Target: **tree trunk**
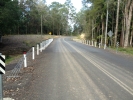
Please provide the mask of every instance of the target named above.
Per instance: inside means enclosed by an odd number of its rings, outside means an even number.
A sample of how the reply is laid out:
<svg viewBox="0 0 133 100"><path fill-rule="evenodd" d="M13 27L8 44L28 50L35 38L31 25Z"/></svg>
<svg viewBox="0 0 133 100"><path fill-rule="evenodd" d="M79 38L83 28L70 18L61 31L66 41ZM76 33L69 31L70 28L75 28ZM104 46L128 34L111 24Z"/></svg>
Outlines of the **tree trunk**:
<svg viewBox="0 0 133 100"><path fill-rule="evenodd" d="M18 36L19 34L19 24L18 26Z"/></svg>
<svg viewBox="0 0 133 100"><path fill-rule="evenodd" d="M122 29L120 42L120 46L122 46L123 48L124 44L124 40L125 34L124 36L125 32L125 17L123 17L122 24Z"/></svg>
<svg viewBox="0 0 133 100"><path fill-rule="evenodd" d="M113 10L112 22L112 32L114 32L114 18L115 20L114 16L114 12Z"/></svg>
<svg viewBox="0 0 133 100"><path fill-rule="evenodd" d="M94 26L93 23L93 19L92 22L92 42L94 37L93 36L93 30Z"/></svg>
<svg viewBox="0 0 133 100"><path fill-rule="evenodd" d="M128 46L129 42L129 37L130 31L131 21L132 15L133 5L133 1L129 0L128 1L128 2L125 8L126 24L126 32L125 37L124 48L126 48Z"/></svg>
<svg viewBox="0 0 133 100"><path fill-rule="evenodd" d="M132 29L130 40L130 45L132 48L132 43L133 35L133 31Z"/></svg>
<svg viewBox="0 0 133 100"><path fill-rule="evenodd" d="M119 8L120 0L118 0L117 5L117 11L116 24L115 31L115 35L114 48L116 46L117 38L118 27L119 19Z"/></svg>
<svg viewBox="0 0 133 100"><path fill-rule="evenodd" d="M104 20L102 18L102 31L101 42L101 46L103 42L103 38L104 30Z"/></svg>
<svg viewBox="0 0 133 100"><path fill-rule="evenodd" d="M133 46L132 42L133 38L133 21L132 23L132 27L130 40L130 46L132 47Z"/></svg>

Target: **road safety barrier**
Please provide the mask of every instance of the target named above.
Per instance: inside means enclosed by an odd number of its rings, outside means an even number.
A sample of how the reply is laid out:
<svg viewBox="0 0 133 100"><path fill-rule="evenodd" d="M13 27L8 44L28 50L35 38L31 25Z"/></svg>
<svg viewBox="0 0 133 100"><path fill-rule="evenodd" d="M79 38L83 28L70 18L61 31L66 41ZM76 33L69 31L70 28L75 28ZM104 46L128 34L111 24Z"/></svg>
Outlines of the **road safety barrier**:
<svg viewBox="0 0 133 100"><path fill-rule="evenodd" d="M0 52L0 100L3 100L3 83L2 80L3 82L2 78L2 74L5 74L5 55L2 55Z"/></svg>
<svg viewBox="0 0 133 100"><path fill-rule="evenodd" d="M5 74L5 55L1 55L0 53L0 74Z"/></svg>
<svg viewBox="0 0 133 100"><path fill-rule="evenodd" d="M27 67L32 65L34 60L35 60L36 56L40 55L39 54L39 50L41 53L43 49L44 51L47 46L48 48L48 44L49 46L50 44L53 40L54 39L50 39L43 41L39 44L41 45L37 44L38 45L34 47L34 45L28 52L24 52L23 55L18 62L14 68L11 72L11 73L8 77L8 78L12 77L11 78L19 77L19 73L20 73L22 67Z"/></svg>
<svg viewBox="0 0 133 100"><path fill-rule="evenodd" d="M80 39L73 39L73 41L74 41L85 44L91 46L97 47L97 45L100 49L101 47L101 43L98 43L90 40Z"/></svg>

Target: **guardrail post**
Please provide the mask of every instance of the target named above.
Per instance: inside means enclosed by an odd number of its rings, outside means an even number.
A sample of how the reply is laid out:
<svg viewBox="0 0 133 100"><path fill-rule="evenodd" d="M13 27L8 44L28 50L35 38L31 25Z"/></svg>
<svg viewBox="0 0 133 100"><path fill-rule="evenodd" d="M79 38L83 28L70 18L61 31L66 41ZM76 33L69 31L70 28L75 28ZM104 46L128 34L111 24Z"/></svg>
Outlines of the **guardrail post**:
<svg viewBox="0 0 133 100"><path fill-rule="evenodd" d="M42 40L42 51L44 48L44 44Z"/></svg>
<svg viewBox="0 0 133 100"><path fill-rule="evenodd" d="M40 43L40 52L42 52L42 43Z"/></svg>
<svg viewBox="0 0 133 100"><path fill-rule="evenodd" d="M101 44L102 43L99 43L99 49Z"/></svg>
<svg viewBox="0 0 133 100"><path fill-rule="evenodd" d="M93 45L93 40L92 42L92 47Z"/></svg>
<svg viewBox="0 0 133 100"><path fill-rule="evenodd" d="M95 48L97 43L98 42L95 42Z"/></svg>
<svg viewBox="0 0 133 100"><path fill-rule="evenodd" d="M35 55L34 50L35 52L34 47L33 45L32 50L32 59L34 60L35 59Z"/></svg>
<svg viewBox="0 0 133 100"><path fill-rule="evenodd" d="M81 43L83 43L83 39L82 38Z"/></svg>
<svg viewBox="0 0 133 100"><path fill-rule="evenodd" d="M87 41L87 46L88 44L88 39Z"/></svg>
<svg viewBox="0 0 133 100"><path fill-rule="evenodd" d="M37 44L37 55L39 55L39 44Z"/></svg>
<svg viewBox="0 0 133 100"><path fill-rule="evenodd" d="M44 41L44 49L46 49L46 41Z"/></svg>
<svg viewBox="0 0 133 100"><path fill-rule="evenodd" d="M24 67L27 67L27 60L26 53L25 51L23 55L24 57Z"/></svg>

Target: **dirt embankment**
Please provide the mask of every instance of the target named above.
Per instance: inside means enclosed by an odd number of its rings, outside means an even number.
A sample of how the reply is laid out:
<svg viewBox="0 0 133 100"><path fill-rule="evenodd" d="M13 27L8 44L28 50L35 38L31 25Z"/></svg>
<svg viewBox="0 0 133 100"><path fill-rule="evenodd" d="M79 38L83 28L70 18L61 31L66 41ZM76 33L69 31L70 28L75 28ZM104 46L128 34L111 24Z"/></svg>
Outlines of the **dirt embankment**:
<svg viewBox="0 0 133 100"><path fill-rule="evenodd" d="M7 60L9 55L11 57L15 57L15 58L11 60L8 64L6 62L6 74L3 75L3 93L4 97L10 97L16 99L14 100L19 100L21 99L17 99L29 86L33 79L33 72L35 68L36 59L34 62L30 63L28 67L26 68L22 68L19 74L19 77L10 77L12 74L12 70L16 65L18 61L22 56L24 51L28 51L30 50L32 46L36 46L36 44L49 38L53 38L56 36L42 35L43 36L39 35L11 35L9 36L4 36L2 40L2 43L0 43L0 53L7 56L6 58ZM18 56L19 55L21 56Z"/></svg>
<svg viewBox="0 0 133 100"><path fill-rule="evenodd" d="M39 43L44 40L50 38L50 36L42 35L43 36L39 35L11 35L7 36L3 36L2 41L2 43L0 43L0 53L1 53L5 55L14 55L23 54L23 51L28 51L32 46L36 46L37 43Z"/></svg>

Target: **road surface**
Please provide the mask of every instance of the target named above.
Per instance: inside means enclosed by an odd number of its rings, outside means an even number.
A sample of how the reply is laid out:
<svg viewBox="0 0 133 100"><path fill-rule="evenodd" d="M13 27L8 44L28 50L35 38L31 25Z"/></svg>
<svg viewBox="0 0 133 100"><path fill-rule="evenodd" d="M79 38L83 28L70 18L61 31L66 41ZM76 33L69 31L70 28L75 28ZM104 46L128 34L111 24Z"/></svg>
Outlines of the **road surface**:
<svg viewBox="0 0 133 100"><path fill-rule="evenodd" d="M123 56L112 53L106 50L101 49L93 47L83 44L72 41L71 39L66 37L67 38L60 38L54 39L54 40L46 50L42 52L40 56L38 56L39 62L35 65L36 69L34 74L35 78L29 88L25 93L26 94L23 98L23 100L133 100L133 59L128 57Z"/></svg>

